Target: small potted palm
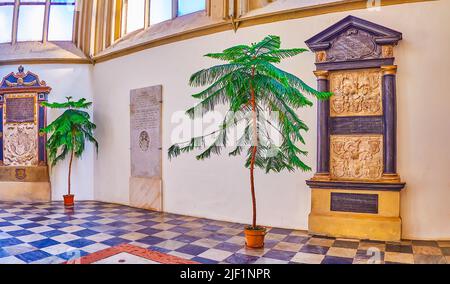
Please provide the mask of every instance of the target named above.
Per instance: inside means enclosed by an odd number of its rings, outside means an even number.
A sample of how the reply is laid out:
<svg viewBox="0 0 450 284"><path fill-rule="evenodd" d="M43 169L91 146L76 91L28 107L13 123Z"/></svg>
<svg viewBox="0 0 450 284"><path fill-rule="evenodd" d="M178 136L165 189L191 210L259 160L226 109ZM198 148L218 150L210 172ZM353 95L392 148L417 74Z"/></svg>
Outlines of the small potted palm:
<svg viewBox="0 0 450 284"><path fill-rule="evenodd" d="M200 117L215 109L218 105L228 105L228 110L223 121L216 131L192 138L183 142L176 143L168 149L168 155L170 159L184 153L201 149L201 153L195 157L199 160L204 160L214 154L219 154L227 147L231 146L228 137L231 130L241 124L245 124L245 129L229 153L230 157L243 154L247 157L245 165L250 171L250 188L252 203L252 224L245 228L246 245L251 248L262 248L267 228L257 225L256 197L254 175L255 166L267 172L280 172L284 170L293 171L297 169L309 172L310 168L299 157L308 154L303 150L299 148L299 144L306 144L301 133L308 130L308 126L296 115L295 110L302 107L312 106L312 102L305 95L311 95L319 99L328 99L332 94L317 91L306 84L299 78L275 66L283 59L295 56L308 50L302 48L286 49L281 49L281 42L279 36L267 36L260 42L249 45L238 45L227 49L220 53L213 53L205 55L210 58L226 61L226 63L201 70L192 75L190 79L190 85L194 87L208 86L202 91L192 96L196 99L202 100L195 106L187 110L187 115L192 119ZM275 143L268 132L269 128L275 129L279 135L279 142ZM276 122L263 114L268 112L271 116L275 112L278 116ZM207 139L212 143L206 143Z"/></svg>
<svg viewBox="0 0 450 284"><path fill-rule="evenodd" d="M93 131L97 126L90 121L90 115L84 110L91 106L93 102L88 102L83 98L77 101L72 101L72 97L66 97L67 102L61 103L53 103L43 102L42 105L53 109L65 109L64 113L62 114L46 127L41 130L42 133L46 133L51 135L47 142L46 146L48 154L48 159L52 167L56 165L60 161L65 159L67 155L70 155L68 174L68 194L63 196L65 207L74 207L74 196L71 191L71 181L72 165L74 156L78 158L81 157L85 149L85 141L89 141L93 143L98 150L98 144L93 135Z"/></svg>

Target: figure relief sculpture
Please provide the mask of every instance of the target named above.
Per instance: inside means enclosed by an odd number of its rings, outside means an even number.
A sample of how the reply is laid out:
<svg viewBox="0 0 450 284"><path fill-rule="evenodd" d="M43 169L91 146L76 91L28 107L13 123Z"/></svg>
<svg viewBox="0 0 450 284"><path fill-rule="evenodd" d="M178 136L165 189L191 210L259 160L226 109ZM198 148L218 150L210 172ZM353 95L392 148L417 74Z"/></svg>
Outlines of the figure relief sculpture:
<svg viewBox="0 0 450 284"><path fill-rule="evenodd" d="M382 158L383 152L382 137L381 135L363 136L344 136L346 135L336 136L332 135L331 138L331 148L330 173L333 179L347 179L352 180L356 179L361 180L376 180L381 178L383 170Z"/></svg>
<svg viewBox="0 0 450 284"><path fill-rule="evenodd" d="M368 69L361 71L348 71L332 72L330 75L330 88L334 94L330 100L330 112L331 116L357 116L378 115L382 115L381 73L381 71L377 69Z"/></svg>

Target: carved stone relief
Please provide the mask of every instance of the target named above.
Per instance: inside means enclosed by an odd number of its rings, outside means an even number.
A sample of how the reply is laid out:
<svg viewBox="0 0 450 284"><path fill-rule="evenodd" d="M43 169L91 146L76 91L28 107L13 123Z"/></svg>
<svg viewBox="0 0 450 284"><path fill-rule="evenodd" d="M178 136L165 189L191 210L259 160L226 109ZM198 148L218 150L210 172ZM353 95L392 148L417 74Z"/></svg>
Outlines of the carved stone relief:
<svg viewBox="0 0 450 284"><path fill-rule="evenodd" d="M37 126L33 123L24 123L20 124L4 124L4 158L3 162L5 166L38 166L38 160L37 137L38 133Z"/></svg>
<svg viewBox="0 0 450 284"><path fill-rule="evenodd" d="M350 180L376 180L381 179L383 171L383 140L382 135L331 135L330 140L330 174L333 179Z"/></svg>
<svg viewBox="0 0 450 284"><path fill-rule="evenodd" d="M379 58L381 54L381 50L380 46L376 44L371 34L365 31L356 29L354 28L350 28L345 32L336 37L331 43L331 47L327 53L327 61L342 61L355 60L370 59Z"/></svg>
<svg viewBox="0 0 450 284"><path fill-rule="evenodd" d="M330 114L332 117L343 116L360 116L381 115L383 114L382 103L382 97L381 84L382 72L378 69L364 69L362 70L338 71L330 73L330 89L334 94L330 100Z"/></svg>
<svg viewBox="0 0 450 284"><path fill-rule="evenodd" d="M391 45L383 45L382 48L382 57L385 58L389 58L394 57L394 47Z"/></svg>
<svg viewBox="0 0 450 284"><path fill-rule="evenodd" d="M316 62L318 63L325 62L327 59L327 55L326 51L319 51L315 53L316 57Z"/></svg>

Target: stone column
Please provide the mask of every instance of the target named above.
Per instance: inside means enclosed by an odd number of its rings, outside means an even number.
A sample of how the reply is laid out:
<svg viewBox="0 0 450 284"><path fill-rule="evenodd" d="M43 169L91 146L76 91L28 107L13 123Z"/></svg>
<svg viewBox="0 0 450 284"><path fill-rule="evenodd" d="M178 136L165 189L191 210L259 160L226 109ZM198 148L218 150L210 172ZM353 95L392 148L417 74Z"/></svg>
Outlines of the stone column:
<svg viewBox="0 0 450 284"><path fill-rule="evenodd" d="M390 179L398 179L396 164L396 150L397 145L396 128L396 74L397 66L393 65L382 66L383 73L382 84L383 98L384 120L384 166L383 177Z"/></svg>
<svg viewBox="0 0 450 284"><path fill-rule="evenodd" d="M329 100L318 100L317 125L318 132L317 147L317 169L316 178L321 178L329 177L329 153L330 149L329 144L329 121L330 105ZM316 75L318 84L318 91L325 92L329 91L328 71L315 71L314 74Z"/></svg>

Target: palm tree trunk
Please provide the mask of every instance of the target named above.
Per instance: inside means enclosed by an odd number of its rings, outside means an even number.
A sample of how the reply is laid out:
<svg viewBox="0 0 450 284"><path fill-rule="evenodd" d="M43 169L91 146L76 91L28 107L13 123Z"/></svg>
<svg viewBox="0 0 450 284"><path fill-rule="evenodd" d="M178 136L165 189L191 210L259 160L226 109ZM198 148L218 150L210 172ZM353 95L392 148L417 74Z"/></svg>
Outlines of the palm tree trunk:
<svg viewBox="0 0 450 284"><path fill-rule="evenodd" d="M257 118L256 105L255 92L251 81L250 86L251 94L252 116L252 123L254 131L253 132L251 157L250 170L251 193L252 197L252 211L253 215L252 222L252 227L256 229L256 219L257 215L256 200L256 196L254 180L254 168L256 156L258 139L257 128ZM255 70L253 67L252 72L252 78L253 80Z"/></svg>
<svg viewBox="0 0 450 284"><path fill-rule="evenodd" d="M69 164L68 181L68 195L71 195L71 175L72 165L74 153L74 149L72 149L71 152L70 160Z"/></svg>

